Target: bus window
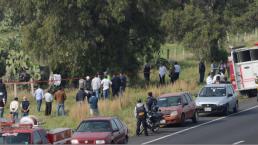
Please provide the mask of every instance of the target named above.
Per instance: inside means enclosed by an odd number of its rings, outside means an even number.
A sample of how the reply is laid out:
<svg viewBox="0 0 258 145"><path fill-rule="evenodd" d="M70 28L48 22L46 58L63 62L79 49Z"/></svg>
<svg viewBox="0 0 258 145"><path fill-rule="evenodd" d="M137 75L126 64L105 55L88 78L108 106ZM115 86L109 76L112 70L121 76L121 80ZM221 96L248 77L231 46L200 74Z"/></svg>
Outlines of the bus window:
<svg viewBox="0 0 258 145"><path fill-rule="evenodd" d="M237 54L236 52L233 52L233 59L234 63L238 63L238 59Z"/></svg>
<svg viewBox="0 0 258 145"><path fill-rule="evenodd" d="M244 50L246 51L242 51L238 52L239 62L244 62L251 61L250 51L248 50Z"/></svg>
<svg viewBox="0 0 258 145"><path fill-rule="evenodd" d="M251 60L258 60L258 49L252 49L254 50L250 50L251 58Z"/></svg>

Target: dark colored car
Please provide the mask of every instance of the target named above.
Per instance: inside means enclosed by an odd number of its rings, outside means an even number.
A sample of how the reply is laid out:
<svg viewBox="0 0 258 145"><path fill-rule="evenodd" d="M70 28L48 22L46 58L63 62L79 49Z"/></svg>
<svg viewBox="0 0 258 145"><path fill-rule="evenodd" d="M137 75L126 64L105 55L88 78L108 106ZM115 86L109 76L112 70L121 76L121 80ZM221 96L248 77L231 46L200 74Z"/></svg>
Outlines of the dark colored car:
<svg viewBox="0 0 258 145"><path fill-rule="evenodd" d="M195 102L190 94L186 92L181 92L179 93L174 93L164 94L159 97L158 98L158 105L161 111L164 115L164 120L163 120L159 123L164 124L174 124L176 123L184 125L185 120L190 119L195 123L198 121L198 115L197 110L195 104Z"/></svg>
<svg viewBox="0 0 258 145"><path fill-rule="evenodd" d="M74 144L119 144L124 143L124 144L128 142L128 129L126 125L119 119L116 117L97 117L93 118L90 118L86 120L82 121L72 136L71 142L69 143Z"/></svg>

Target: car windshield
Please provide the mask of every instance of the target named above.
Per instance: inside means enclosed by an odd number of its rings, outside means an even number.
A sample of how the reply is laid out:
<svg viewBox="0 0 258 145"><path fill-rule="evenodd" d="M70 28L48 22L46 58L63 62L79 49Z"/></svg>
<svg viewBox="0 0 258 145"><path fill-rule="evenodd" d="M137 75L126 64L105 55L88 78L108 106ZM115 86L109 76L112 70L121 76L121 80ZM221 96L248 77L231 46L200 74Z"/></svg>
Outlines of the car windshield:
<svg viewBox="0 0 258 145"><path fill-rule="evenodd" d="M174 97L169 97L159 98L158 101L158 106L161 107L162 107L177 106L181 104L181 100L179 96L172 96Z"/></svg>
<svg viewBox="0 0 258 145"><path fill-rule="evenodd" d="M101 120L96 120L92 121L85 121L80 124L77 130L77 132L110 132L112 131L111 126L109 121Z"/></svg>
<svg viewBox="0 0 258 145"><path fill-rule="evenodd" d="M29 144L30 142L30 133L1 133L0 136L0 144Z"/></svg>
<svg viewBox="0 0 258 145"><path fill-rule="evenodd" d="M199 95L201 97L219 97L226 96L226 88L222 87L204 87L201 91Z"/></svg>

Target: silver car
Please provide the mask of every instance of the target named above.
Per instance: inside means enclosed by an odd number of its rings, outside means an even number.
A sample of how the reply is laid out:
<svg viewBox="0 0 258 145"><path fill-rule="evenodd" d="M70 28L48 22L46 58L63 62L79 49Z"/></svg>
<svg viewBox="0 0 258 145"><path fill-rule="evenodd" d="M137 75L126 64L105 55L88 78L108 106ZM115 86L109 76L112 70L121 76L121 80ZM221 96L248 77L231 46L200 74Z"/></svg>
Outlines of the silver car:
<svg viewBox="0 0 258 145"><path fill-rule="evenodd" d="M211 84L203 87L198 95L198 96L196 99L196 103L197 109L199 113L215 113L213 112L220 113L224 113L222 114L227 115L231 112L237 112L239 107L238 102L237 94L235 92L231 84Z"/></svg>

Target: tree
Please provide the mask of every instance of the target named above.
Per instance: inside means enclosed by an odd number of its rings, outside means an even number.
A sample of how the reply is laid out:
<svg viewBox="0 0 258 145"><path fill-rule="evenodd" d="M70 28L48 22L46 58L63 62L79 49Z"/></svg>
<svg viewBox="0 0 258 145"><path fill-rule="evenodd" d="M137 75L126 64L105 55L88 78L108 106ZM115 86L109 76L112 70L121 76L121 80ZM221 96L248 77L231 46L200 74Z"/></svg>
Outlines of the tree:
<svg viewBox="0 0 258 145"><path fill-rule="evenodd" d="M66 0L48 0L40 1L28 0L10 1L6 3L13 10L16 15L15 20L21 24L22 47L27 52L41 65L49 65L54 72L59 69L62 64L62 70L71 70L66 73L75 76L101 71L107 68L112 68L117 71L121 70L135 73L145 57L152 58L153 53L158 51L160 47L160 43L163 42L163 35L160 27L160 22L158 16L161 4L158 0L149 1L143 0L96 0L92 1L84 0L74 0L70 1Z"/></svg>

